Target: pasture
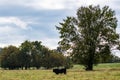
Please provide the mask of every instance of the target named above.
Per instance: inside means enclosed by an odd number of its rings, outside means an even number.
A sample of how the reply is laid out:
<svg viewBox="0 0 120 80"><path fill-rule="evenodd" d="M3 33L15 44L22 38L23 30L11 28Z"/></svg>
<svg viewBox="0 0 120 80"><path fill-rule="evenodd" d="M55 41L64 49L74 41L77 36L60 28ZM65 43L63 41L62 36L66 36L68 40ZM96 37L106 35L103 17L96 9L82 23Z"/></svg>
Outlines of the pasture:
<svg viewBox="0 0 120 80"><path fill-rule="evenodd" d="M108 63L106 64L101 64L97 66L94 67L94 71L85 71L82 66L76 65L71 69L67 70L67 74L66 75L62 74L56 75L56 74L51 71L53 70L2 70L1 68L0 73L0 80L120 80L120 63L111 63L113 64Z"/></svg>

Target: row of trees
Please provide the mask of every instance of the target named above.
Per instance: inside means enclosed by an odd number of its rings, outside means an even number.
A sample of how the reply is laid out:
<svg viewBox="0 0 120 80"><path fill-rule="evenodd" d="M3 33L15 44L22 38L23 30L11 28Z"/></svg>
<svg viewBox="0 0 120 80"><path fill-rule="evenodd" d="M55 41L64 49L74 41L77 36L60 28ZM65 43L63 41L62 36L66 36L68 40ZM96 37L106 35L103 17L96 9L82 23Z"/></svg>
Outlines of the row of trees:
<svg viewBox="0 0 120 80"><path fill-rule="evenodd" d="M0 53L0 57L1 67L7 69L20 69L18 68L24 69L28 69L32 67L35 68L40 69L38 68L43 67L47 69L55 67L64 66L68 68L71 67L71 63L70 58L63 56L64 55L56 50L50 50L44 46L40 44L42 43L38 41L29 42L31 41L26 41L24 42L23 42L19 48L18 48L14 46L10 46L3 48L1 52Z"/></svg>

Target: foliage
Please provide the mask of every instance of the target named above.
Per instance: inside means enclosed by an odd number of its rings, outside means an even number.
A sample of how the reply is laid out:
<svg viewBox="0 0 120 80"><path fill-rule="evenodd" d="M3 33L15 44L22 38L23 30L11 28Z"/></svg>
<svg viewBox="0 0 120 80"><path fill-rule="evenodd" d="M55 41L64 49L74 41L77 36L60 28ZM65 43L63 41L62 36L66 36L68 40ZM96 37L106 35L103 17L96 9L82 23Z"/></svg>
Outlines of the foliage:
<svg viewBox="0 0 120 80"><path fill-rule="evenodd" d="M52 54L50 56L51 60L51 64L53 62L52 66L54 64L53 68L54 67L64 67L68 69L72 68L73 67L73 63L72 59L68 56L65 56L62 50L63 49L57 48L56 50L52 50L51 52Z"/></svg>
<svg viewBox="0 0 120 80"><path fill-rule="evenodd" d="M73 62L71 58L70 57L66 57L65 67L68 69L73 67Z"/></svg>
<svg viewBox="0 0 120 80"><path fill-rule="evenodd" d="M119 36L116 32L117 22L117 20L115 16L115 12L107 6L105 6L102 8L101 9L99 5L97 6L93 6L91 5L87 7L80 7L77 11L77 16L75 17L67 17L67 19L64 19L62 23L60 23L60 25L56 27L59 31L61 40L59 43L60 47L65 50L67 51L71 51L71 54L74 59L72 60L74 60L83 65L84 65L86 70L93 70L93 65L98 63L100 59L107 59L111 54L111 50L114 46L118 46L119 40Z"/></svg>
<svg viewBox="0 0 120 80"><path fill-rule="evenodd" d="M70 64L68 59L60 53L56 51L48 49L48 48L42 45L40 41L32 41L32 42L27 40L23 42L19 48L15 47L16 46L11 46L3 48L0 55L0 59L1 67L7 69L30 69L32 67L38 69L41 67L43 67L47 69L55 67L65 66L66 68L66 63L69 68L69 64Z"/></svg>
<svg viewBox="0 0 120 80"><path fill-rule="evenodd" d="M46 65L45 64L46 68L50 68L57 67L64 66L65 62L65 57L61 54L55 53L51 53L46 59L45 61Z"/></svg>
<svg viewBox="0 0 120 80"><path fill-rule="evenodd" d="M13 46L10 46L6 47L2 49L0 57L2 58L0 58L1 60L1 67L4 68L15 69L19 67L19 59L18 61L19 49L17 47Z"/></svg>
<svg viewBox="0 0 120 80"><path fill-rule="evenodd" d="M25 67L25 69L30 68L31 64L30 66L31 62L31 55L32 45L30 41L26 41L22 43L20 47L20 51L19 58L21 66L21 68Z"/></svg>
<svg viewBox="0 0 120 80"><path fill-rule="evenodd" d="M112 63L116 63L120 62L120 57L113 55L109 61Z"/></svg>

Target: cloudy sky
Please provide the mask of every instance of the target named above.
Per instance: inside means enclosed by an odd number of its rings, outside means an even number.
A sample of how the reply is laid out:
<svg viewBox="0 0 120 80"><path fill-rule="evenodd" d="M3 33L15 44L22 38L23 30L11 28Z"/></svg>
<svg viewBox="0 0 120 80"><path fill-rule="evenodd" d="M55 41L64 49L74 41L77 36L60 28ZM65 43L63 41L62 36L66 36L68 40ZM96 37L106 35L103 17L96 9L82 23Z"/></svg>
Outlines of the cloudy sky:
<svg viewBox="0 0 120 80"><path fill-rule="evenodd" d="M63 22L61 21L67 17L65 16L75 16L76 12L77 9L82 6L93 5L97 5L99 4L102 8L104 5L108 5L111 8L116 11L116 15L118 19L118 26L117 31L119 34L120 30L120 4L120 0L0 0L0 47L2 47L10 45L14 45L19 46L20 44L21 43L26 40L32 40L30 41L37 40L42 41L42 44L52 49L55 49L59 40L59 36L58 32L55 27L56 24L57 26L59 22Z"/></svg>

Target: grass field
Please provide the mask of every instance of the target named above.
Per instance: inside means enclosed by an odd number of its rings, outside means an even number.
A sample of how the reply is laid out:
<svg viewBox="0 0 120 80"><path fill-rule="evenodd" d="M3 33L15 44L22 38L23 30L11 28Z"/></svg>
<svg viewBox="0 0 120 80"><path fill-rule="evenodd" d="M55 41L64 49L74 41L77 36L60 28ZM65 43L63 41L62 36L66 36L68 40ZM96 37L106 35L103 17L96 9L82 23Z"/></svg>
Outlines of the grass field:
<svg viewBox="0 0 120 80"><path fill-rule="evenodd" d="M52 72L52 70L0 70L0 80L120 80L120 63L115 63L111 64L101 64L96 67L94 67L94 71L84 71L82 66L76 65L72 68L74 69L71 69L67 70L67 74L65 75L63 74L57 75Z"/></svg>

